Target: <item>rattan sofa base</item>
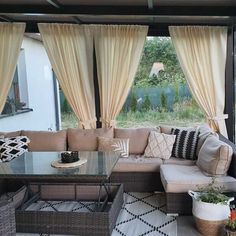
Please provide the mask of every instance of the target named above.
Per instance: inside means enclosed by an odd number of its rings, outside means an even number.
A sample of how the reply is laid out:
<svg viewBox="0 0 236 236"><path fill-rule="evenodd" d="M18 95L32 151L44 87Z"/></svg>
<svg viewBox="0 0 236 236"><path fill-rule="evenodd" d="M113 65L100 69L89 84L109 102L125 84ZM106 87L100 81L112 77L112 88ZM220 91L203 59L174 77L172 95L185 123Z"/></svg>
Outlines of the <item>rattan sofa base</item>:
<svg viewBox="0 0 236 236"><path fill-rule="evenodd" d="M166 193L166 213L169 214L187 215L191 215L192 213L192 200L190 196L186 193Z"/></svg>
<svg viewBox="0 0 236 236"><path fill-rule="evenodd" d="M16 228L17 232L28 233L58 234L89 236L93 235L102 236L110 235L115 225L119 213L123 203L123 188L122 184L116 185L112 184L110 187L111 192L109 196L109 205L101 212L65 212L43 211L26 211L25 209L38 199L39 195L41 200L59 200L61 195L62 200L84 200L79 198L84 193L77 193L76 186L80 185L82 184L73 184L71 189L75 188L75 191L70 197L68 191L63 190L63 184L57 184L58 192L55 192L55 188L53 188L53 193L47 190L43 191L43 187L40 185L39 189L41 189L40 193L35 194L33 198L28 199L21 208L16 210ZM83 185L84 190L94 185L85 184L87 185ZM47 184L52 186L55 184ZM67 189L69 184L67 183Z"/></svg>
<svg viewBox="0 0 236 236"><path fill-rule="evenodd" d="M0 195L6 192L6 181L5 181L1 179L0 180Z"/></svg>
<svg viewBox="0 0 236 236"><path fill-rule="evenodd" d="M164 191L161 181L159 172L114 172L111 174L110 181L112 183L122 183L124 186L124 191L129 192L149 192L160 191Z"/></svg>

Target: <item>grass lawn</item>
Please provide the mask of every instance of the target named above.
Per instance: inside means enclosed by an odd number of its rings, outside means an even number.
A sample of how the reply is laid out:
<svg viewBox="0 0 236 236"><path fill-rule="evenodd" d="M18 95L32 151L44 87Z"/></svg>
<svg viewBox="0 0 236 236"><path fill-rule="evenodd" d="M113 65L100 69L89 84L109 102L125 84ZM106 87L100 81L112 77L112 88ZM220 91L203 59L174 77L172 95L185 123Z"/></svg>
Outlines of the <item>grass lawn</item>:
<svg viewBox="0 0 236 236"><path fill-rule="evenodd" d="M121 128L142 127L153 127L161 125L166 125L184 127L197 125L205 122L204 116L202 112L194 102L190 101L186 101L179 104L175 104L173 112L151 110L144 112L137 111L135 112L130 111L126 113L122 111L117 118L117 122L116 126ZM73 113L62 113L62 129L69 128L73 128L77 127L78 121Z"/></svg>

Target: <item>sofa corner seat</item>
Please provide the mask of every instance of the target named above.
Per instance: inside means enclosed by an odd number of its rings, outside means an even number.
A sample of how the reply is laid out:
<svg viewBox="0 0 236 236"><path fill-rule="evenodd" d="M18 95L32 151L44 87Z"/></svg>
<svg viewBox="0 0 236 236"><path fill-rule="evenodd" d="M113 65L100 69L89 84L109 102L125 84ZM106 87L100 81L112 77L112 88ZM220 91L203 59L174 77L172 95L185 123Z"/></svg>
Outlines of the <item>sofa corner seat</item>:
<svg viewBox="0 0 236 236"><path fill-rule="evenodd" d="M192 199L187 193L188 190L192 190L197 191L199 187L203 187L207 185L212 182L212 177L204 175L196 165L189 166L177 165L161 165L160 170L160 176L163 187L166 193L167 213L172 214L187 215L191 215L192 211ZM219 135L220 140L226 143L231 146L233 150L233 154L232 159L228 173L226 176L220 176L216 178L216 184L223 187L225 194L231 196L236 196L236 146L222 135Z"/></svg>

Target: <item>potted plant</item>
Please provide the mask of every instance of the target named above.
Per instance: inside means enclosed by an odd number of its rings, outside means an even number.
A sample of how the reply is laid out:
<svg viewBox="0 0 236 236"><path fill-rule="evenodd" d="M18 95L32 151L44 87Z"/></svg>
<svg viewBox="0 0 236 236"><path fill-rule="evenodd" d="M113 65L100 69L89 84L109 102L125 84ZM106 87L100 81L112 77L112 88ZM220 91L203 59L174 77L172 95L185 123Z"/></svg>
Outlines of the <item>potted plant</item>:
<svg viewBox="0 0 236 236"><path fill-rule="evenodd" d="M230 209L230 214L227 224L225 226L225 231L227 236L236 236L236 213L235 206L232 206L231 211Z"/></svg>
<svg viewBox="0 0 236 236"><path fill-rule="evenodd" d="M199 188L199 191L195 192L190 190L188 192L192 198L193 202L193 207L192 211L197 227L201 234L206 235L217 236L221 234L223 227L227 221L228 217L230 214L230 210L229 203L235 198L230 198L226 195L222 194L223 188L216 185L215 182L215 178L213 178L211 183L204 188Z"/></svg>

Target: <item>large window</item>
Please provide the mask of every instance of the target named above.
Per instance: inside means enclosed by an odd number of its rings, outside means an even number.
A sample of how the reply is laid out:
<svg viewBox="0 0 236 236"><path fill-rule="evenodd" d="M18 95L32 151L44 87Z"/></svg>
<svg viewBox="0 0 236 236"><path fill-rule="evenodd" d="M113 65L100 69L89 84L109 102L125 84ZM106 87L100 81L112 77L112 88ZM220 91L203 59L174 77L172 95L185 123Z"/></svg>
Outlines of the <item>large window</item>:
<svg viewBox="0 0 236 236"><path fill-rule="evenodd" d="M8 94L7 100L0 116L13 115L23 111L28 110L28 105L29 107L28 100L28 95L27 78L26 71L25 58L25 54L24 49L21 49L16 69L13 79L13 81L10 90Z"/></svg>
<svg viewBox="0 0 236 236"><path fill-rule="evenodd" d="M121 112L117 118L117 127L154 127L162 124L166 125L181 126L190 126L199 124L204 122L204 116L201 110L196 103L191 94L180 66L173 46L170 37L147 37L145 44L143 53L132 88L129 94ZM72 111L64 97L61 91L62 124L62 128L77 127L77 121Z"/></svg>
<svg viewBox="0 0 236 236"><path fill-rule="evenodd" d="M204 122L204 117L202 112L193 98L187 85L186 80L180 66L173 46L169 37L148 37L145 44L143 53L133 86L121 112L118 118L117 126L122 127L157 126L161 124L180 126L186 126L195 125Z"/></svg>

